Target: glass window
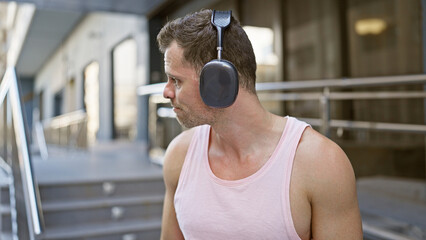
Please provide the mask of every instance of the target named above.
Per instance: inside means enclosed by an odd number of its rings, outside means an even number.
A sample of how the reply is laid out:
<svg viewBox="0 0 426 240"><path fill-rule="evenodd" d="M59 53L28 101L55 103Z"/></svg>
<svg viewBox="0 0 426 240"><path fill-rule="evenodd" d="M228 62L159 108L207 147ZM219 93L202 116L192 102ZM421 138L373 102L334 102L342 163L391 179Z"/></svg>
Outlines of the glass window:
<svg viewBox="0 0 426 240"><path fill-rule="evenodd" d="M286 81L293 81L338 78L342 76L341 45L341 33L338 8L338 2L335 0L287 0L285 7L285 24L286 28L285 37L285 71ZM319 118L320 114L319 102L316 100L312 101L290 101L285 104L287 114L299 117ZM341 103L333 103L331 107L331 112L337 116L343 115Z"/></svg>
<svg viewBox="0 0 426 240"><path fill-rule="evenodd" d="M58 116L62 114L63 114L63 101L64 91L63 89L59 91L54 95L54 116Z"/></svg>
<svg viewBox="0 0 426 240"><path fill-rule="evenodd" d="M136 76L137 47L135 39L127 39L114 48L113 53L113 65L114 73L113 77L114 85L114 128L115 132L114 134L116 138L134 139L136 132L137 110L136 81Z"/></svg>
<svg viewBox="0 0 426 240"><path fill-rule="evenodd" d="M350 49L350 72L353 77L360 77L371 76L422 73L421 29L420 0L349 0L348 19L348 25Z"/></svg>
<svg viewBox="0 0 426 240"><path fill-rule="evenodd" d="M350 60L350 72L353 77L386 76L422 73L421 11L420 0L349 0L348 9L348 21ZM422 99L405 99L401 100L385 100L353 101L353 114L355 120L366 121L424 124L424 105ZM418 135L387 133L364 133L356 138L391 146L394 141L412 146L417 145L423 145L424 138ZM377 91L405 91L413 90L422 91L424 86L411 86L384 87L373 89Z"/></svg>
<svg viewBox="0 0 426 240"><path fill-rule="evenodd" d="M341 73L340 42L340 31L338 17L339 19L337 4L336 0L325 0L321 1L313 0L288 0L285 8L286 14L286 67L288 80L307 80L333 78L340 77Z"/></svg>
<svg viewBox="0 0 426 240"><path fill-rule="evenodd" d="M96 135L99 129L99 64L96 62L91 62L84 70L84 104L87 115L87 140L89 145L92 145L96 140Z"/></svg>
<svg viewBox="0 0 426 240"><path fill-rule="evenodd" d="M76 79L72 78L68 81L66 89L66 105L67 103L66 110L67 112L71 112L76 110L76 91L75 80Z"/></svg>
<svg viewBox="0 0 426 240"><path fill-rule="evenodd" d="M282 63L283 56L282 39L282 2L277 0L262 1L250 0L239 1L239 6L240 12L238 17L252 44L257 63L256 82L272 82L283 81L284 77ZM283 103L278 101L262 101L262 97L260 96L263 105L267 110L279 115L283 115L284 113Z"/></svg>

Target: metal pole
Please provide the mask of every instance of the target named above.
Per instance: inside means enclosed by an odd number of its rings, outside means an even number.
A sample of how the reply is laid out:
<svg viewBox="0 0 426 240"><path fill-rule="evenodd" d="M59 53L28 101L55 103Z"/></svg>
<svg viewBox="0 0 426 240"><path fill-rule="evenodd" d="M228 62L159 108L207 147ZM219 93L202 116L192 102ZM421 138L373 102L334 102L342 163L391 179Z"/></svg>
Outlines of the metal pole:
<svg viewBox="0 0 426 240"><path fill-rule="evenodd" d="M422 50L423 58L423 73L425 73L426 75L426 0L421 0L421 6L422 12L421 10L422 20L422 25L421 23L422 29L422 46L423 52ZM426 98L424 98L424 122L426 125ZM426 134L425 137L425 144L424 148L425 156L425 180L426 178ZM423 85L423 88L425 92L426 90L426 85Z"/></svg>
<svg viewBox="0 0 426 240"><path fill-rule="evenodd" d="M323 90L323 94L321 97L320 101L322 113L322 122L321 131L326 137L330 138L331 135L330 130L330 89L327 87L326 86Z"/></svg>
<svg viewBox="0 0 426 240"><path fill-rule="evenodd" d="M137 100L138 98L138 113L137 118L138 116L137 127L137 135L136 140L141 142L143 147L146 151L143 152L147 155L143 157L149 157L149 153L148 155L150 143L149 136L149 95L141 95L143 96L138 95Z"/></svg>

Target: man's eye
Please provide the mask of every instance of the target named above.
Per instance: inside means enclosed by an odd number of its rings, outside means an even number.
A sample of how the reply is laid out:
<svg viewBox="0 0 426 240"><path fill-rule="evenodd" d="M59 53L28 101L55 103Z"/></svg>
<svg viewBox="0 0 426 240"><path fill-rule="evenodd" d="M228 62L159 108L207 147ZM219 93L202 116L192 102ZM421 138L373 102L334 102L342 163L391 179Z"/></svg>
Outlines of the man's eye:
<svg viewBox="0 0 426 240"><path fill-rule="evenodd" d="M178 87L180 84L180 80L175 78L176 77L173 77L171 78L174 84L174 85Z"/></svg>

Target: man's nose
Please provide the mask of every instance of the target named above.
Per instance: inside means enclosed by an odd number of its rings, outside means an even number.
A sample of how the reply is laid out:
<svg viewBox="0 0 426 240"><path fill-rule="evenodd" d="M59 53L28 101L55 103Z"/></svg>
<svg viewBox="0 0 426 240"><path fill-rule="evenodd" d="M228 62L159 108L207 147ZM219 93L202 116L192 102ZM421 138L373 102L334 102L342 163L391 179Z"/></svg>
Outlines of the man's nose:
<svg viewBox="0 0 426 240"><path fill-rule="evenodd" d="M175 92L174 85L169 81L168 81L163 91L163 97L169 99L173 99L175 96Z"/></svg>

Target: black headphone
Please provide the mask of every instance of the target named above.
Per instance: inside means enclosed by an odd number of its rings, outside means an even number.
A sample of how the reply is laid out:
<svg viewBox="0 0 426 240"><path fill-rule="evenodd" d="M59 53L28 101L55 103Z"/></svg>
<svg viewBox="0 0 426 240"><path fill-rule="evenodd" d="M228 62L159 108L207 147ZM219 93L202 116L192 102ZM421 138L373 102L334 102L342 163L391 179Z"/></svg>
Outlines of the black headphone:
<svg viewBox="0 0 426 240"><path fill-rule="evenodd" d="M218 34L218 44L217 48L218 54L218 58L211 61L203 66L200 76L200 95L205 104L211 107L220 108L230 107L235 101L238 94L239 84L238 77L238 73L234 65L229 61L221 59L222 51L222 40L223 30L231 23L231 11L219 11L213 10L211 19L211 23L216 27Z"/></svg>

